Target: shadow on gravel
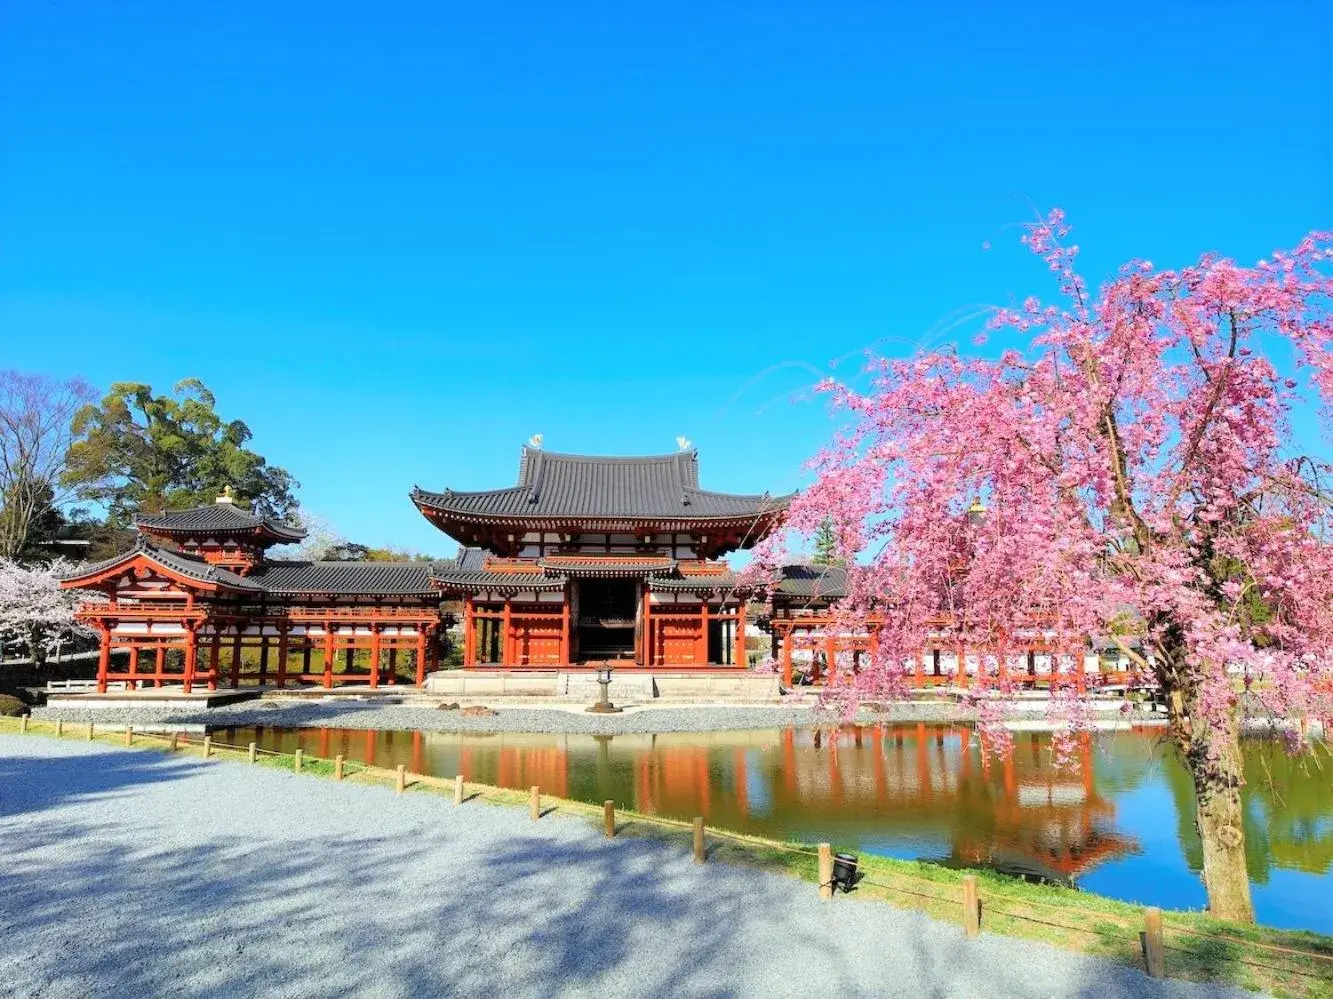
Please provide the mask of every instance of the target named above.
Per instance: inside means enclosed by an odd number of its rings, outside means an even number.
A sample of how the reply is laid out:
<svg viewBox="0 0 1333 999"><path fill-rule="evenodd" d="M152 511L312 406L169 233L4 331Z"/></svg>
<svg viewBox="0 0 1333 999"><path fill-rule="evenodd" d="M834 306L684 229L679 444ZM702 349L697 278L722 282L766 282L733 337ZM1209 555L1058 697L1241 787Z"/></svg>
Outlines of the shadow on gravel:
<svg viewBox="0 0 1333 999"><path fill-rule="evenodd" d="M153 753L98 751L74 756L0 756L0 818L43 810L70 801L89 797L128 793L137 786L188 777L198 765L184 760L171 760Z"/></svg>
<svg viewBox="0 0 1333 999"><path fill-rule="evenodd" d="M69 759L0 759L0 787L23 786L14 807L30 813L64 800L77 808L5 823L0 856L22 862L0 865L0 981L19 995L50 997L101 995L319 996L550 995L565 992L638 996L825 995L922 995L968 987L976 994L1135 996L1144 981L1108 964L1049 970L999 937L965 943L956 928L851 899L821 904L808 884L725 864L694 866L686 852L639 839L604 840L577 821L530 823L522 810L478 806L461 809L421 796L399 798L377 788L335 787L271 772L257 779L238 768L181 763L142 753L92 753Z"/></svg>

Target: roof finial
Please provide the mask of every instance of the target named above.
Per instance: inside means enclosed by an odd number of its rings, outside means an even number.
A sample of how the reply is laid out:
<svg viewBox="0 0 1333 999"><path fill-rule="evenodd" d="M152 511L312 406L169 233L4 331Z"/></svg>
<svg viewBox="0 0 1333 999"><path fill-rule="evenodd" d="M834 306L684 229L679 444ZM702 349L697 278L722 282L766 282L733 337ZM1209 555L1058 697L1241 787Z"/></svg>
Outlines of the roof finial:
<svg viewBox="0 0 1333 999"><path fill-rule="evenodd" d="M692 442L686 437L682 435L676 436L676 442L680 451L687 451L692 447Z"/></svg>
<svg viewBox="0 0 1333 999"><path fill-rule="evenodd" d="M232 494L230 484L224 486L223 492L215 499L215 503L220 504L225 504L236 505L236 502Z"/></svg>
<svg viewBox="0 0 1333 999"><path fill-rule="evenodd" d="M542 448L543 434L539 433L535 433L529 438L528 447L539 450Z"/></svg>

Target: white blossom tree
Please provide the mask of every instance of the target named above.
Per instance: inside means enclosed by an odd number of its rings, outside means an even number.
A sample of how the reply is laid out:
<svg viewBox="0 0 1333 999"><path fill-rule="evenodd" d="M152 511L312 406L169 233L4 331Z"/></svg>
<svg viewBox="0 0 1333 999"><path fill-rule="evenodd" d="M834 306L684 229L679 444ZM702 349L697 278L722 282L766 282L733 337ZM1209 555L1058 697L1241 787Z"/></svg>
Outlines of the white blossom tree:
<svg viewBox="0 0 1333 999"><path fill-rule="evenodd" d="M59 588L59 579L73 568L73 563L62 559L39 565L24 565L10 559L0 559L0 639L5 645L15 640L25 646L35 665L42 667L51 651L58 652L61 644L76 636L92 636L92 631L75 619L77 604L87 595Z"/></svg>

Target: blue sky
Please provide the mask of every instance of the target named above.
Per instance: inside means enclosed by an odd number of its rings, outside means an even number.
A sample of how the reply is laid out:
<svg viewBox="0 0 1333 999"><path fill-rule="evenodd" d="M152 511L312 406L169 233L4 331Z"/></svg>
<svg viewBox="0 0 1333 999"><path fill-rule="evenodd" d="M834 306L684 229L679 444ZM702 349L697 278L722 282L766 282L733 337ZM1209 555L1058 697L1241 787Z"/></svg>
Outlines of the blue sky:
<svg viewBox="0 0 1333 999"><path fill-rule="evenodd" d="M806 388L840 356L849 375L861 348L906 352L976 306L1050 292L1048 275L1016 246L1016 226L1038 206L1066 209L1094 282L1132 255L1182 265L1210 248L1249 262L1333 222L1333 28L1326 3L1279 0L1262 8L1245 3L887 5L866 3L478 4L9 4L0 22L0 367L166 387L198 375L216 392L223 415L247 420L260 452L298 477L302 502L356 540L447 553L453 549L407 501L410 486L484 488L511 483L521 442L540 431L551 450L609 453L667 452L681 433L699 446L705 486L732 491L789 491L832 426Z"/></svg>

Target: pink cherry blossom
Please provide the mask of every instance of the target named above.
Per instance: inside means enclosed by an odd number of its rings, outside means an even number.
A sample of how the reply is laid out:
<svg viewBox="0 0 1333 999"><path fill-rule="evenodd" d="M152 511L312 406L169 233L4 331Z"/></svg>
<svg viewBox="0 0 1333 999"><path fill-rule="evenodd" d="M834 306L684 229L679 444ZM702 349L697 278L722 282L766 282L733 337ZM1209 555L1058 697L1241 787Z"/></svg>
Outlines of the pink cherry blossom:
<svg viewBox="0 0 1333 999"><path fill-rule="evenodd" d="M1020 310L995 309L985 327L1015 344L997 359L967 358L951 350L869 362L867 391L830 381L822 384L847 426L811 463L818 481L791 504L787 527L803 535L829 520L849 569L848 626L872 607L884 615L876 662L830 686L830 697L854 699L902 691L931 630L946 626L973 649L1003 649L1024 623L1039 619L1072 652L1092 636L1111 636L1144 676L1155 680L1171 700L1172 738L1194 773L1205 843L1205 876L1216 911L1245 919L1249 903L1230 870L1239 829L1238 767L1232 761L1242 715L1333 717L1333 550L1328 543L1330 467L1301 453L1290 423L1308 385L1327 407L1333 399L1333 282L1327 274L1333 236L1317 232L1252 268L1211 254L1176 271L1133 260L1094 296L1075 268L1077 248L1062 243L1070 228L1057 210L1027 228L1023 241L1052 271L1060 295L1050 304L1028 296ZM1051 702L1075 732L1081 716L1077 691L1058 681ZM779 532L761 545L751 572L759 576L782 560L785 539ZM976 679L983 720L1001 713L989 683ZM986 513L969 518L965 510L980 497Z"/></svg>

